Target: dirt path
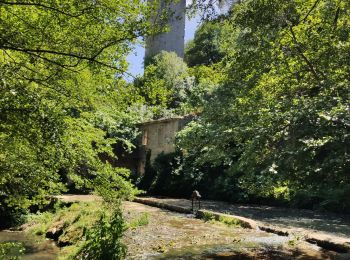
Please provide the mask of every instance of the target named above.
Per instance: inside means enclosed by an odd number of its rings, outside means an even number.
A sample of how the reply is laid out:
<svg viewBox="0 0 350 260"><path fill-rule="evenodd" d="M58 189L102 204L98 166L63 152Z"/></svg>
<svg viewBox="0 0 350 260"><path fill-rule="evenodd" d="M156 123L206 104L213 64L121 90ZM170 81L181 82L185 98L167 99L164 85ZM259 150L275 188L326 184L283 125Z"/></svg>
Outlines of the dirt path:
<svg viewBox="0 0 350 260"><path fill-rule="evenodd" d="M79 195L68 194L64 195L58 195L54 197L56 198L66 202L88 202L100 200L102 199L98 196L94 195Z"/></svg>

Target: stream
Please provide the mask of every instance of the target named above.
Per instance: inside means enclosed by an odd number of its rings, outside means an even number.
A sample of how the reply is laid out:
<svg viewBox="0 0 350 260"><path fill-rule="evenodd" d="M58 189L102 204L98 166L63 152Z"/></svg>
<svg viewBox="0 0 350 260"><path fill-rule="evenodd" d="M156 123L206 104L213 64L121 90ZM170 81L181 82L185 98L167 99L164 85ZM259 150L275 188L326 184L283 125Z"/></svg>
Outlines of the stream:
<svg viewBox="0 0 350 260"><path fill-rule="evenodd" d="M10 259L17 256L21 259L26 260L52 260L57 258L59 250L53 241L49 240L44 240L36 236L27 234L23 232L0 231L0 259ZM5 243L8 246L11 241L11 246L4 247ZM4 254L4 249L10 254ZM20 252L24 249L23 253Z"/></svg>
<svg viewBox="0 0 350 260"><path fill-rule="evenodd" d="M343 257L334 252L325 250L315 245L306 242L293 236L281 236L259 230L245 229L233 226L231 227L221 223L213 222L206 222L202 220L194 218L192 214L184 214L168 211L153 207L131 202L124 202L124 211L126 219L134 219L143 214L147 213L149 217L149 224L133 229L127 230L124 237L124 241L128 247L128 254L126 259L133 259L137 260L144 259L186 259L218 259L279 260L317 260L350 259L348 254Z"/></svg>
<svg viewBox="0 0 350 260"><path fill-rule="evenodd" d="M192 214L182 214L168 211L132 202L123 202L124 217L128 223L141 218L139 216L147 216L147 222L129 229L124 233L123 242L128 248L126 259L133 259L137 260L146 259L254 259L293 260L298 259L309 260L320 259L325 260L342 259L340 260L350 259L350 254L341 254L323 249L292 236L280 236L259 230L247 229L231 226L216 222L207 222L194 218ZM38 260L46 260L57 259L60 250L52 240L46 240L24 232L0 231L0 260L11 259ZM3 250L9 251L9 247L4 247L3 245L13 246L5 257Z"/></svg>

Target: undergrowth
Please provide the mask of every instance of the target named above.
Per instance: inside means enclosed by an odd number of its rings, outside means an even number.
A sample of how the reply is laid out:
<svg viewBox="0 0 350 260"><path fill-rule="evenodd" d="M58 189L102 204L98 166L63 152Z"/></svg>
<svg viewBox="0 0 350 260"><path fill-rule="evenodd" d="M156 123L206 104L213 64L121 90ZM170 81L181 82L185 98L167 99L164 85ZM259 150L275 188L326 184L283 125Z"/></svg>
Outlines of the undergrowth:
<svg viewBox="0 0 350 260"><path fill-rule="evenodd" d="M128 223L128 227L132 229L136 229L138 227L145 226L149 224L149 214L147 213L142 213L141 216L135 219L131 220L129 224Z"/></svg>
<svg viewBox="0 0 350 260"><path fill-rule="evenodd" d="M3 242L1 243L0 244L0 260L14 260L21 259L21 256L24 254L25 250L25 249L22 243L14 242Z"/></svg>
<svg viewBox="0 0 350 260"><path fill-rule="evenodd" d="M212 222L217 222L222 223L228 226L233 227L237 227L246 228L249 226L243 221L241 221L241 220L234 217L228 216L218 215L208 212L206 212L204 211L201 216L202 219L207 222L207 221Z"/></svg>
<svg viewBox="0 0 350 260"><path fill-rule="evenodd" d="M56 230L62 230L57 239L58 245L62 246L60 253L59 259L63 260L72 259L119 259L126 254L126 248L121 241L123 232L128 228L135 229L149 224L149 213L144 213L126 223L123 218L120 207L104 207L103 202L95 201L93 202L84 202L74 203L68 206L60 205L50 212L46 212L29 215L27 225L27 231L33 234L45 237L48 231Z"/></svg>
<svg viewBox="0 0 350 260"><path fill-rule="evenodd" d="M68 207L56 208L56 210L52 212L46 212L30 215L28 218L28 231L33 234L45 237L47 232L54 229L62 229L62 234L57 239L58 244L64 245L63 249L61 250L60 259L72 259L82 246L85 240L85 236L90 232L91 237L91 231L97 225L101 226L101 217L103 213L105 215L104 219L110 216L111 212L107 210L102 211L102 202L84 202L74 203Z"/></svg>

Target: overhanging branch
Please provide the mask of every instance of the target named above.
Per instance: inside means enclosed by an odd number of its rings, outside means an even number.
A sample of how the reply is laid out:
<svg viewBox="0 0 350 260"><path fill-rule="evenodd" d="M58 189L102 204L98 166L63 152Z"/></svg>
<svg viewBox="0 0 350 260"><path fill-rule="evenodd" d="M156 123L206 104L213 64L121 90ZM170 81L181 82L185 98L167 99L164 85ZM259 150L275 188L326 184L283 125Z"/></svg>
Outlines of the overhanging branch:
<svg viewBox="0 0 350 260"><path fill-rule="evenodd" d="M116 70L133 78L134 78L134 76L126 71L118 68L109 64L102 62L96 59L99 54L104 50L109 47L115 44L116 43L112 44L109 44L105 46L96 54L91 57L86 56L82 56L78 54L72 53L68 53L57 51L45 49L35 49L23 48L7 45L0 46L0 49L7 50L22 52L27 54L34 55L41 59L45 60L48 62L52 63L65 69L69 69L70 66L66 64L62 64L42 56L39 54L50 54L67 57L75 58L79 60L83 60L91 62L111 69Z"/></svg>
<svg viewBox="0 0 350 260"><path fill-rule="evenodd" d="M14 2L4 1L0 0L0 5L19 6L31 6L38 7L53 11L67 16L76 18L84 14L87 10L91 10L92 8L92 6L90 6L81 10L79 13L74 14L68 13L57 8L39 3L27 2Z"/></svg>

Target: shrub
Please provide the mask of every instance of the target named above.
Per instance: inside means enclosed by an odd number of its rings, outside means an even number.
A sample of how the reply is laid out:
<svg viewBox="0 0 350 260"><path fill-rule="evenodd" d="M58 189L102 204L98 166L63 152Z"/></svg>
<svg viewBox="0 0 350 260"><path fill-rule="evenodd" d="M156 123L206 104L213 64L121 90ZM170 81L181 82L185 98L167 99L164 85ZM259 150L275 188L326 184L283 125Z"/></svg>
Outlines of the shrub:
<svg viewBox="0 0 350 260"><path fill-rule="evenodd" d="M7 242L3 243L0 243L0 259L7 259L14 260L21 259L21 256L24 254L25 250L25 249L21 243L13 242Z"/></svg>
<svg viewBox="0 0 350 260"><path fill-rule="evenodd" d="M113 212L111 216L107 216L105 213L101 213L100 219L95 223L91 229L86 230L86 240L76 254L75 259L90 259L94 260L111 259L121 259L126 256L127 249L125 245L121 242L122 235L126 228L123 219L121 210L119 208Z"/></svg>
<svg viewBox="0 0 350 260"><path fill-rule="evenodd" d="M130 222L129 227L129 228L134 229L137 227L144 226L148 225L149 223L149 214L147 213L143 213L140 217L135 219Z"/></svg>

